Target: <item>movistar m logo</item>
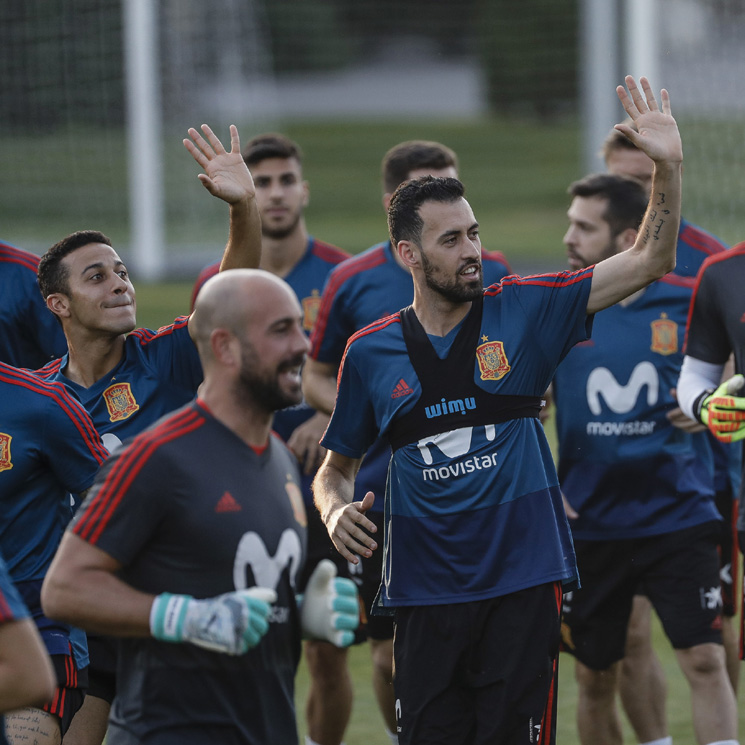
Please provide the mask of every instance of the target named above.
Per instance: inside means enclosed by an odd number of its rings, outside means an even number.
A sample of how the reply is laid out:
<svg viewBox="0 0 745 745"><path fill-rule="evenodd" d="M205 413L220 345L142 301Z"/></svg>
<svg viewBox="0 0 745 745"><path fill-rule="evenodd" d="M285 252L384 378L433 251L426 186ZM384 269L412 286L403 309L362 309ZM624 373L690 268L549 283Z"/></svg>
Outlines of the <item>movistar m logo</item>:
<svg viewBox="0 0 745 745"><path fill-rule="evenodd" d="M609 369L602 367L594 369L588 378L586 389L588 405L592 413L596 416L602 413L601 397L610 410L618 414L630 413L636 406L643 388L646 387L646 400L647 406L652 406L657 403L659 392L659 377L655 367L651 362L645 361L638 364L634 369L626 385L620 384Z"/></svg>
<svg viewBox="0 0 745 745"><path fill-rule="evenodd" d="M456 399L448 401L443 397L440 403L430 406L425 407L426 418L430 419L451 413L460 413L465 415L466 410L474 410L476 406L475 398L471 397L464 399Z"/></svg>

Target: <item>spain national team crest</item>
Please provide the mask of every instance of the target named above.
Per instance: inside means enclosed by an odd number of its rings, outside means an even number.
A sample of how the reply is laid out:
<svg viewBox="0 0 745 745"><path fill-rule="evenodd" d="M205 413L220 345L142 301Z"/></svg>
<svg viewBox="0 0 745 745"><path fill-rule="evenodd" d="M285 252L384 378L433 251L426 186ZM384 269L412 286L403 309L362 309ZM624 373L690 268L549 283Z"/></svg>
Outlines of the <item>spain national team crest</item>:
<svg viewBox="0 0 745 745"><path fill-rule="evenodd" d="M129 383L115 383L107 388L103 393L103 397L105 401L111 422L116 422L126 419L139 409L139 407L132 393L131 388Z"/></svg>
<svg viewBox="0 0 745 745"><path fill-rule="evenodd" d="M656 320L651 323L652 335L651 350L662 355L669 355L678 352L678 324L668 318L666 313L662 313L660 319Z"/></svg>
<svg viewBox="0 0 745 745"><path fill-rule="evenodd" d="M499 341L489 342L487 336L481 336L483 343L477 347L476 354L482 380L498 380L505 376L511 369L506 356L503 343Z"/></svg>
<svg viewBox="0 0 745 745"><path fill-rule="evenodd" d="M305 508L301 491L299 487L288 472L285 488L291 504L296 521L303 527L307 526L307 518Z"/></svg>
<svg viewBox="0 0 745 745"><path fill-rule="evenodd" d="M307 333L311 331L316 320L320 306L321 301L320 292L315 288L312 292L311 296L307 297L302 300L303 316L303 326Z"/></svg>
<svg viewBox="0 0 745 745"><path fill-rule="evenodd" d="M0 472L14 468L11 459L11 446L12 436L4 433L0 433Z"/></svg>

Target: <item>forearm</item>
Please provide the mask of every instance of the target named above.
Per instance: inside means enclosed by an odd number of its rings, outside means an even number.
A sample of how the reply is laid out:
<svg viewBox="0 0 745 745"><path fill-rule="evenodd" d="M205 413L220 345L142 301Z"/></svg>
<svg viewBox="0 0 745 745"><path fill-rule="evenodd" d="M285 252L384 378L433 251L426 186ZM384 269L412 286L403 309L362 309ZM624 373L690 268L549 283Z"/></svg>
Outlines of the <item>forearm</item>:
<svg viewBox="0 0 745 745"><path fill-rule="evenodd" d="M336 511L351 503L354 495L354 478L356 474L356 470L352 473L346 472L335 465L328 456L317 472L312 486L315 504L324 522L327 526L331 515Z"/></svg>
<svg viewBox="0 0 745 745"><path fill-rule="evenodd" d="M635 244L627 250L616 254L596 265L593 274L591 293L588 300L587 313L592 314L612 305L640 290L674 269L678 230L680 221L680 163L656 167L652 193L647 211L640 226Z"/></svg>
<svg viewBox="0 0 745 745"><path fill-rule="evenodd" d="M316 362L312 359L308 359L304 367L302 381L303 393L308 404L319 412L331 415L335 404L337 391L336 368L328 364Z"/></svg>
<svg viewBox="0 0 745 745"><path fill-rule="evenodd" d="M150 636L149 616L154 596L135 589L121 580L116 574L122 566L106 553L67 531L43 583L41 594L42 609L48 617L66 622L86 630L118 636Z"/></svg>
<svg viewBox="0 0 745 745"><path fill-rule="evenodd" d="M261 222L255 199L251 197L229 205L230 209L230 224L228 241L223 256L220 267L220 271L238 268L258 268L261 256Z"/></svg>
<svg viewBox="0 0 745 745"><path fill-rule="evenodd" d="M685 355L677 385L677 397L680 408L689 418L697 420L693 411L694 405L703 393L714 390L720 383L724 366L704 361Z"/></svg>
<svg viewBox="0 0 745 745"><path fill-rule="evenodd" d="M631 251L639 253L640 288L675 269L678 232L681 218L682 163L678 162L664 162L655 164L650 201L648 208L639 230L637 240Z"/></svg>

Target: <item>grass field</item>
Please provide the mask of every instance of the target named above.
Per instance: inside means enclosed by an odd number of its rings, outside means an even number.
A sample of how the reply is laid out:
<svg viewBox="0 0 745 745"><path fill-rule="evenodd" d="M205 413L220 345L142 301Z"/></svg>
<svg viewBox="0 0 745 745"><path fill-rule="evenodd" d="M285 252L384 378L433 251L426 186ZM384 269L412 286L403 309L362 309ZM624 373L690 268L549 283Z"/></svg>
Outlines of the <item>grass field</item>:
<svg viewBox="0 0 745 745"><path fill-rule="evenodd" d="M382 729L382 721L376 707L370 681L370 659L367 644L350 650L349 657L356 693L354 710L346 741L348 745L390 745ZM689 697L687 686L677 666L674 654L659 627L655 623L655 644L667 674L669 688L668 711L670 730L676 745L694 745L695 741L691 725ZM154 328L169 322L177 315L188 311L191 283L180 283L138 286L138 319L141 325ZM573 677L573 662L569 656L561 655L558 726L558 743L578 743L574 717L576 706L576 687ZM301 665L297 681L298 726L304 734L303 709L308 682L305 666ZM635 742L627 725L625 729L624 745L631 745ZM740 710L740 731L745 734L745 705ZM554 440L553 427L549 424L546 429L550 440Z"/></svg>

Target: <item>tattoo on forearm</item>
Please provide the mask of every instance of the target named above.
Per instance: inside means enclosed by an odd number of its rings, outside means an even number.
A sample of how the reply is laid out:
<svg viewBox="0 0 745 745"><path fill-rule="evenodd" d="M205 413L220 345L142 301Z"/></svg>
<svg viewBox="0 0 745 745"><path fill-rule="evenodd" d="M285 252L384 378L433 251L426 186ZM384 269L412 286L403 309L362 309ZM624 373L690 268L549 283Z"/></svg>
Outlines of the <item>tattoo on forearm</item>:
<svg viewBox="0 0 745 745"><path fill-rule="evenodd" d="M650 207L643 229L643 235L644 241L648 241L650 237L656 240L660 240L660 233L666 221L666 216L670 215L670 210L660 207L665 204L665 192L657 192L657 201L655 207Z"/></svg>

